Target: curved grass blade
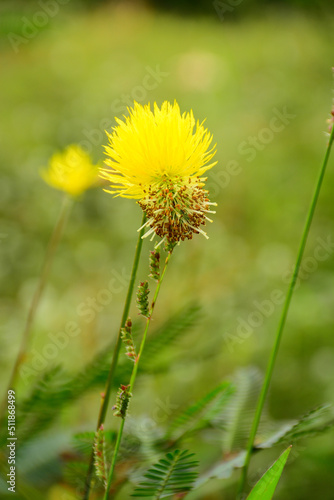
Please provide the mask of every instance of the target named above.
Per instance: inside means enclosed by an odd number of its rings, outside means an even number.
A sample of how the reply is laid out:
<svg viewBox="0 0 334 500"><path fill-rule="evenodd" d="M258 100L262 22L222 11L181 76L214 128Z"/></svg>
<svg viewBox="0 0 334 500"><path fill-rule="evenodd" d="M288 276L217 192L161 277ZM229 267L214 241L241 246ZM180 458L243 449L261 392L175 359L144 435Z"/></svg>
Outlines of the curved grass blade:
<svg viewBox="0 0 334 500"><path fill-rule="evenodd" d="M274 463L265 473L256 484L248 496L246 500L271 500L273 496L284 467L288 457L291 450L291 446L288 447L280 456Z"/></svg>

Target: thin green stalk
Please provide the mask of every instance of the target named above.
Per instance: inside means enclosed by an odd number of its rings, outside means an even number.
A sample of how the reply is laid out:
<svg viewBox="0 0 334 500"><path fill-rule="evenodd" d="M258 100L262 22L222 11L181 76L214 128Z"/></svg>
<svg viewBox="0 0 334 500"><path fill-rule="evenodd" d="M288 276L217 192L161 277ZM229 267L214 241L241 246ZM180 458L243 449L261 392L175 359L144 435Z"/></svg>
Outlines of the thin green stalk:
<svg viewBox="0 0 334 500"><path fill-rule="evenodd" d="M173 249L171 249L168 253L162 273L157 285L151 306L149 314L147 319L143 336L137 357L136 358L133 368L128 389L130 393L132 392L136 377L138 369L139 362L145 345L147 334L154 309L159 293L161 286L163 280L171 257ZM107 486L104 497L104 500L108 500L109 496L109 492L113 476L115 466L122 438L123 431L125 422L125 418L122 418L119 431L117 437L112 461L109 473L108 481Z"/></svg>
<svg viewBox="0 0 334 500"><path fill-rule="evenodd" d="M72 203L72 199L65 195L60 211L60 212L48 245L43 264L37 287L30 306L18 353L14 364L8 385L8 389L5 395L4 405L6 405L8 390L14 388L16 384L19 369L25 358L30 339L31 327L33 323L38 306L48 278L55 253L62 235L63 231L69 212Z"/></svg>
<svg viewBox="0 0 334 500"><path fill-rule="evenodd" d="M121 331L125 324L128 317L134 286L143 243L143 239L142 239L145 229L143 226L146 221L146 214L144 213L136 247L133 265L125 303L122 316L121 323L116 342L105 388L104 395L101 402L96 429L98 431L105 420L110 398L115 369L118 361L118 358L121 345ZM83 498L83 500L88 500L90 491L90 487L94 465L94 449L92 448L89 465L86 477Z"/></svg>
<svg viewBox="0 0 334 500"><path fill-rule="evenodd" d="M329 141L322 166L319 173L315 189L305 224L298 252L294 270L289 286L277 330L274 344L272 349L267 367L264 381L257 405L255 414L248 442L245 460L241 475L238 492L238 499L241 500L243 493L254 443L263 408L269 387L283 332L291 300L298 275L311 224L315 210L328 161L333 141L334 133L334 126L330 135Z"/></svg>

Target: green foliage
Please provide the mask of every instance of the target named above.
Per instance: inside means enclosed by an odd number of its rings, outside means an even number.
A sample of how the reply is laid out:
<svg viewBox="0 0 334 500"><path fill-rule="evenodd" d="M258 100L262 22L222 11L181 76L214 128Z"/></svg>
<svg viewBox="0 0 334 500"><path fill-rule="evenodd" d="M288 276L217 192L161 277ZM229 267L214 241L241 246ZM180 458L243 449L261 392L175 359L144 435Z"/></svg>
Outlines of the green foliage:
<svg viewBox="0 0 334 500"><path fill-rule="evenodd" d="M27 441L31 440L52 425L66 405L70 404L89 391L104 383L108 372L114 346L112 342L108 347L97 353L92 361L87 364L84 368L73 374L66 373L60 366L53 367L43 373L33 386L29 395L17 404L17 431L21 446ZM186 334L198 319L200 308L195 305L190 305L180 312L175 314L154 333L147 343L147 352L143 355L142 372L150 364L144 360L158 351L161 353L173 342L176 337ZM124 363L119 366L118 376L125 378L131 368L128 368L129 363ZM2 446L5 442L7 422L2 422Z"/></svg>
<svg viewBox="0 0 334 500"><path fill-rule="evenodd" d="M19 480L16 484L19 496L17 498L30 500L31 499L41 500L45 499L46 495L45 491L53 482L57 481L61 473L62 461L59 456L63 453L64 449L68 450L69 444L69 434L65 431L58 431L58 429L51 433L40 435L33 440L30 440L21 447L17 446L16 463L16 470L19 471ZM0 474L7 480L8 467L6 450L4 450L0 460ZM0 482L0 499L5 498L5 492L7 492L8 483L4 490Z"/></svg>
<svg viewBox="0 0 334 500"><path fill-rule="evenodd" d="M266 472L260 479L256 484L248 496L246 500L271 500L274 494L277 485L282 473L290 452L291 450L291 446L285 450L275 462Z"/></svg>
<svg viewBox="0 0 334 500"><path fill-rule="evenodd" d="M297 421L288 423L280 424L278 429L264 441L256 445L255 451L260 449L271 448L278 444L291 443L295 443L300 439L314 436L322 433L332 428L334 424L332 408L330 405L322 405L317 408L307 413ZM207 471L200 476L196 482L196 489L212 479L228 479L236 468L242 467L245 459L245 451L242 451L236 455L227 455L227 459L214 465ZM224 434L229 431L228 425L222 435L224 441L230 438ZM234 406L234 402L229 400L227 404ZM222 419L227 415L222 411ZM273 423L277 429L278 423ZM256 399L252 402L255 406ZM236 386L236 393L238 389Z"/></svg>
<svg viewBox="0 0 334 500"><path fill-rule="evenodd" d="M94 431L78 433L73 436L73 445L76 451L80 454L85 456L89 456L92 450L92 448L96 435L96 433ZM103 433L107 453L110 453L110 451L116 438L116 431L104 430Z"/></svg>
<svg viewBox="0 0 334 500"><path fill-rule="evenodd" d="M202 474L200 476L196 482L194 488L198 488L206 483L210 480L215 479L227 479L231 477L233 472L237 467L239 469L243 466L246 454L247 452L243 451L239 453L230 457L230 458L218 463L214 464L209 470Z"/></svg>
<svg viewBox="0 0 334 500"><path fill-rule="evenodd" d="M201 307L195 303L191 303L179 312L172 316L149 336L142 356L139 371L157 372L163 370L164 363L161 363L161 356L167 348L173 345L179 338L187 333L199 322L202 315Z"/></svg>
<svg viewBox="0 0 334 500"><path fill-rule="evenodd" d="M149 436L139 430L144 427L138 425L138 432L134 433L130 426L124 440L124 445L121 451L122 459L135 458L138 462L149 459L156 460L166 443L182 443L183 438L206 427L212 427L219 441L223 443L225 451L241 449L247 436L253 409L255 405L261 383L261 376L257 370L250 368L239 371L231 382L223 382L196 401L174 418L165 431L164 437L158 432L150 432ZM84 393L84 387L77 374L71 377L58 366L44 373L34 385L29 396L17 406L17 427L22 451L52 424L63 408ZM333 415L330 406L323 405L309 412L296 422L285 424L269 438L257 446L257 449L268 448L280 443L291 442L327 431L334 423ZM164 351L177 336L187 332L199 314L199 308L191 306L168 321L153 337L151 347L153 353L156 348ZM73 485L83 485L87 467L87 460L90 454L94 440L95 432L87 432L76 435L74 439L74 447L79 454L66 468L66 480ZM222 462L215 464L195 482L196 488L204 484L211 478L225 479L231 476L235 468L242 466L245 452L241 451L238 455L234 455ZM94 367L88 375L86 389L93 387L105 368L98 365L95 359ZM115 436L115 431L105 431L106 455L110 455ZM96 488L103 484L95 474ZM143 487L140 493L144 494Z"/></svg>
<svg viewBox="0 0 334 500"><path fill-rule="evenodd" d="M28 500L32 499L37 500L45 500L45 494L40 492L39 489L22 481L17 481L15 490L16 494L14 498L21 500ZM13 493L8 491L8 483L3 482L3 484L1 480L0 487L0 491L1 499L4 500L13 498ZM7 479L6 474L8 473L6 469L2 471L3 477Z"/></svg>
<svg viewBox="0 0 334 500"><path fill-rule="evenodd" d="M226 405L233 393L233 387L231 383L223 382L216 388L211 391L188 408L174 419L170 425L168 431L166 439L179 440L184 434L198 430L209 425L219 417L225 405Z"/></svg>
<svg viewBox="0 0 334 500"><path fill-rule="evenodd" d="M132 452L132 456L136 455L142 464L149 464L158 460L161 455L161 450L165 445L163 430L154 424L152 420L145 415L137 416L131 416L127 422L126 432L124 433L123 446L126 452L128 448Z"/></svg>
<svg viewBox="0 0 334 500"><path fill-rule="evenodd" d="M144 103L177 98L183 111L192 108L200 121L205 118L217 144L218 169L208 173L211 196L219 205L208 243L198 239L180 246L164 290L166 301L159 309L161 317L193 293L204 296L209 317L198 332L195 356L213 347L206 362L192 363L194 383L206 379L209 387L202 394L194 387L192 403L222 380L219 376L268 352L269 328L277 311L247 338L241 338L229 349L219 349L225 333L234 329L238 317L246 319L255 299L261 303L275 287L285 290L282 275L297 244L300 214L314 177L315 167L326 140L323 135L331 85L328 63L332 56L333 16L285 15L284 8L273 15L268 11L235 25L228 20L235 15L242 17L249 8L244 1L230 12L227 2L206 3L214 19L191 19L194 9L189 9L186 17L156 15L138 5L119 2L115 10L109 5L89 17L75 9L76 1L60 8L58 13L31 40L26 38L15 55L6 33L22 34L24 15L31 23L37 18L38 2L22 0L9 25L9 15L3 15L1 66L6 68L1 77L1 99L2 175L0 200L2 221L0 246L3 301L0 313L4 328L1 343L1 376L4 391L33 283L39 271L43 252L59 208L60 194L44 186L37 173L55 150L75 141L84 141L96 160L102 157L103 129L112 127L115 117L127 112L125 99L141 93L138 86L147 82L151 88L141 87ZM21 428L28 440L20 441L20 455L31 449L31 463L41 456L43 444L54 458L69 447L65 444L59 449L51 448L45 432L70 404L75 410L61 419L61 428L68 433L68 425L93 427L98 409L91 407L83 415L73 403L88 391L102 391L115 342L92 358L91 348L116 334L110 329L120 321L112 315L122 307L123 293L113 293L112 302L102 308L89 323L77 313L77 306L89 296L96 299L100 289L106 288L111 268L120 270L131 261L139 208L127 200L114 199L97 188L77 201L57 257L36 325L34 347L41 353L50 332L61 327L69 319L77 321L83 332L59 352L55 361L71 367L76 363L75 374L64 372L45 382L52 392L35 397L24 387L17 401L18 433ZM301 409L313 407L333 393L333 341L329 302L333 290L333 258L318 262L318 272L308 272L306 262L294 310L290 335L281 346L284 374L272 388L271 404L276 414L285 419L287 404L291 415L300 415ZM310 481L319 498L330 498L333 490L333 460L330 439L318 439L312 450L312 468L306 459L296 461L293 482L283 498L311 499ZM215 428L197 438L207 470L215 471L216 477L229 477L242 461L243 451L220 463L222 439L234 443L223 450L243 448L245 432L231 425L232 415L222 411L212 422ZM176 340L191 328L178 332L176 322L173 341L164 347L167 335L152 331L139 372L159 374L151 390L166 392L171 362L184 354ZM327 238L333 230L333 169L329 169L319 209L319 221L308 251L313 257L318 237ZM254 162L247 153L248 139L258 137L272 122L276 111L286 109L297 117L268 143L259 141ZM136 433L138 451L148 448L146 440L152 437L150 450L163 455L158 438L166 434L163 418L151 434ZM131 367L123 354L114 385L124 382ZM135 393L139 412L145 414L145 401L139 399L147 394L146 378ZM215 458L208 454L201 438L211 437ZM295 423L283 427L268 447L274 445ZM175 379L185 371L181 363L173 363ZM216 5L227 8L222 24ZM42 499L54 494L50 491L41 493ZM152 79L151 72L158 73L159 80ZM33 491L26 498L39 498ZM192 343L186 359L192 358ZM23 484L21 463L19 487ZM218 481L223 489L228 481ZM5 10L13 4L7 0ZM309 481L298 481L307 475Z"/></svg>
<svg viewBox="0 0 334 500"><path fill-rule="evenodd" d="M160 355L164 353L167 348L172 345L175 340L188 333L200 318L201 309L199 305L192 303L173 315L149 336L140 362L139 372L143 372L155 370L159 371L164 369L157 361ZM93 359L81 370L77 374L73 376L72 383L78 392L82 393L99 385L104 384L107 376L114 347L114 343L111 343L95 355ZM117 386L129 377L131 370L131 366L121 355L120 357L114 385ZM138 322L134 322L132 326L132 333L133 337L139 334L139 327Z"/></svg>
<svg viewBox="0 0 334 500"><path fill-rule="evenodd" d="M182 451L176 450L173 452L167 453L165 457L151 467L144 476L146 480L141 482L136 488L132 496L135 497L150 497L156 500L174 495L178 493L183 493L191 490L194 482L198 474L195 470L198 465L198 461L194 460L190 460L195 455L187 450Z"/></svg>
<svg viewBox="0 0 334 500"><path fill-rule="evenodd" d="M331 405L321 405L307 413L298 420L289 424L283 426L265 441L256 446L259 448L269 448L276 444L287 443L294 443L301 439L314 436L325 432L334 426L334 417Z"/></svg>
<svg viewBox="0 0 334 500"><path fill-rule="evenodd" d="M59 410L67 403L73 399L73 390L69 385L64 373L59 365L48 370L42 374L33 387L29 395L23 401L18 403L16 415L16 432L22 446L24 442L30 441L35 438L49 426L59 414Z"/></svg>
<svg viewBox="0 0 334 500"><path fill-rule="evenodd" d="M65 470L64 476L67 483L73 486L79 485L83 485L84 483L88 468L88 462L80 461L76 460L72 460L66 465Z"/></svg>
<svg viewBox="0 0 334 500"><path fill-rule="evenodd" d="M77 451L81 454L87 455L88 456L91 452L95 437L95 432L91 431L90 432L86 432L78 433L73 436L73 445L76 451Z"/></svg>
<svg viewBox="0 0 334 500"><path fill-rule="evenodd" d="M73 375L72 380L72 384L76 387L78 391L82 394L87 390L95 388L96 386L104 384L109 370L112 355L114 348L114 342L112 342L103 349L97 353L95 355L91 361L86 364L83 368Z"/></svg>
<svg viewBox="0 0 334 500"><path fill-rule="evenodd" d="M55 422L64 408L75 401L88 391L93 389L104 382L108 371L114 346L113 343L97 354L84 368L73 374L66 373L60 366L53 367L44 372L33 385L29 395L17 404L17 435L20 442L20 448L23 453L28 443L33 442ZM173 342L176 338L187 333L199 318L200 308L192 304L173 316L155 332L151 336L148 342L146 356L143 356L143 361L156 353L163 353ZM76 436L75 441L75 448L81 453L88 456L94 440L94 433L84 433ZM78 469L78 479L82 483L84 479L84 474L87 466L85 462L75 461L73 467ZM1 442L2 446L6 444L6 430L7 424L5 420L2 424ZM130 436L125 441L125 446L121 451L124 456L128 456L127 446L130 447L133 455L133 443L129 443ZM118 376L122 377L128 373L127 362L119 366ZM106 441L110 443L115 434L106 432ZM147 447L147 443L143 443L142 447L140 442L135 445L136 450ZM141 370L145 372L145 361ZM70 467L68 473L70 477Z"/></svg>
<svg viewBox="0 0 334 500"><path fill-rule="evenodd" d="M296 424L279 439L278 443L287 442L294 442L300 439L316 435L324 432L334 426L334 418L331 406L329 405L322 405L310 411L297 421Z"/></svg>
<svg viewBox="0 0 334 500"><path fill-rule="evenodd" d="M224 432L222 436L224 451L228 454L234 451L243 449L245 447L249 434L255 410L256 403L261 387L262 377L259 371L255 368L249 367L238 371L234 378L235 392L229 400L224 411L220 416L216 418L216 423L220 422L224 429Z"/></svg>
<svg viewBox="0 0 334 500"><path fill-rule="evenodd" d="M91 454L93 445L96 438L96 433L92 431L90 432L84 432L75 434L72 439L73 441L73 447L75 451L75 458L66 464L65 471L65 478L68 483L74 486L80 485L82 487L86 477L88 466L88 461ZM116 432L114 431L107 430L103 432L103 451L105 464L111 458L112 450L116 437ZM103 486L104 479L94 470L94 478L98 486Z"/></svg>

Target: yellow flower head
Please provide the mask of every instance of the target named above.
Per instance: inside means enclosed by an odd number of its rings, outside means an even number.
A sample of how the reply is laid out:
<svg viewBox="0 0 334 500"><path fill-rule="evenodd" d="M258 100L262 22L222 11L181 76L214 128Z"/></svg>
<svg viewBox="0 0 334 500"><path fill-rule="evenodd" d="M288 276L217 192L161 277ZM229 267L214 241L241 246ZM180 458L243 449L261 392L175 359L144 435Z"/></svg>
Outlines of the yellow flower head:
<svg viewBox="0 0 334 500"><path fill-rule="evenodd" d="M137 199L139 204L147 216L146 225L149 229L145 236L154 233L172 242L192 238L193 233L201 232L205 235L200 226L205 224L210 205L204 185L203 174L215 164L210 162L215 153L215 147L209 148L213 138L203 124L195 121L192 111L182 114L177 103L171 104L165 101L160 109L155 102L153 112L149 104L144 106L135 102L124 122L116 117L117 124L111 133L107 133L110 142L105 148L108 158L105 162L108 168L100 168L100 176L110 182L110 189L105 191L124 197Z"/></svg>
<svg viewBox="0 0 334 500"><path fill-rule="evenodd" d="M77 145L69 145L63 153L57 153L53 155L49 163L48 169L43 170L41 174L44 180L50 185L55 188L63 191L72 196L77 196L98 183L98 165L93 165L91 161L90 156Z"/></svg>

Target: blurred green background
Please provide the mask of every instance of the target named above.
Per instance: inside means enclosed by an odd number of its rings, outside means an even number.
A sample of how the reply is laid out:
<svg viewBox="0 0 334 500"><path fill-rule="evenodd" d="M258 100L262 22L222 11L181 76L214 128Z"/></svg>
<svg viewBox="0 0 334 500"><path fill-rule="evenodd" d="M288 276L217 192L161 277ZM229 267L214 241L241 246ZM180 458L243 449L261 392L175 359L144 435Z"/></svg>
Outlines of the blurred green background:
<svg viewBox="0 0 334 500"><path fill-rule="evenodd" d="M104 129L114 125L114 116L121 117L134 99L143 104L177 99L182 111L193 109L196 119L205 120L216 141L218 165L209 174L208 184L212 199L218 203L214 223L207 228L210 240L198 237L177 247L154 317L154 328L194 300L201 305L203 313L190 333L172 346L168 359L168 367L161 375L140 377L131 413L154 416L157 402L169 399L175 407L184 407L242 367L255 366L264 371L282 305L269 305L273 290L285 292L317 174L327 144L327 122L333 99L333 39L334 15L329 2L231 2L125 2L34 0L24 2L4 1L0 2L0 99L1 181L0 185L1 331L1 394L5 391L39 273L46 246L61 206L62 194L44 184L39 174L54 151L76 142L90 152L94 161L103 161ZM31 349L26 361L27 365L70 320L78 324L81 330L48 364L61 363L68 371L79 370L116 336L141 215L138 205L95 189L85 194L73 207L34 325ZM324 402L334 403L334 311L333 205L334 159L329 164L302 266L303 278L294 296L272 383L268 405L269 414L276 419L293 419ZM297 500L334 498L334 433L330 430L326 435L303 442L292 464L287 466L275 498ZM91 391L65 411L51 430L60 445L50 449L50 460L70 449L71 433L94 429L99 401L99 390ZM224 491L222 481L210 492L204 489L191 498L234 499L234 484ZM61 483L61 474L42 487L46 499L64 498L56 483ZM146 240L138 279L146 279L148 254L153 244ZM19 385L18 400L25 396L34 380L34 373ZM104 300L102 291L113 277L117 280L111 300ZM82 311L87 311L89 298L96 299L97 306L89 321ZM266 467L274 456L267 455L254 469ZM108 427L118 425L109 415Z"/></svg>

